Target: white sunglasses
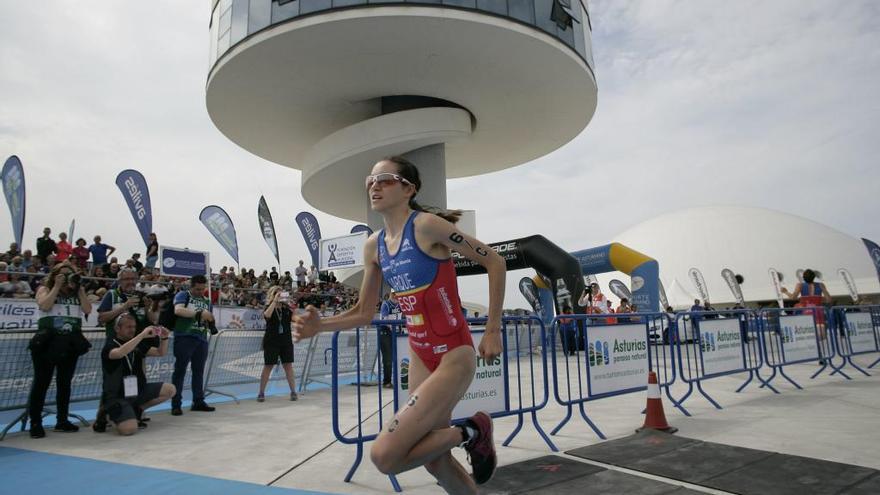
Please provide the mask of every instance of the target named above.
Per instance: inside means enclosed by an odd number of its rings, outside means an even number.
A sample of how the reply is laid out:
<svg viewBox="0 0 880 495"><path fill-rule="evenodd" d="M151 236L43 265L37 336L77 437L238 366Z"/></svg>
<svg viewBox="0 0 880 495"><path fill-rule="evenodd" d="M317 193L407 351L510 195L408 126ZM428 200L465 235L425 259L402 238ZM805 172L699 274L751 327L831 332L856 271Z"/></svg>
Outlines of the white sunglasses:
<svg viewBox="0 0 880 495"><path fill-rule="evenodd" d="M381 173L377 174L366 176L365 183L367 189L371 188L375 183L379 183L380 186L385 187L392 185L395 182L399 182L405 185L411 185L411 182L399 175L391 173Z"/></svg>

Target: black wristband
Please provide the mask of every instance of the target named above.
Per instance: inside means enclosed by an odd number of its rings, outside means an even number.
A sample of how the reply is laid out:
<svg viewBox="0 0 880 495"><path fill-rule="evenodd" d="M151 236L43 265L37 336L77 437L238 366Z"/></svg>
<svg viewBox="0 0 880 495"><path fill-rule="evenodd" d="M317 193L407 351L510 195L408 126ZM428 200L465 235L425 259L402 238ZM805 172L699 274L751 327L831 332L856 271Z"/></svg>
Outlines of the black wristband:
<svg viewBox="0 0 880 495"><path fill-rule="evenodd" d="M170 339L167 337L163 337L165 338L160 338L161 341L166 341Z"/></svg>
<svg viewBox="0 0 880 495"><path fill-rule="evenodd" d="M196 310L194 317L197 322L200 322L201 320L201 314L203 310L199 309L200 310Z"/></svg>

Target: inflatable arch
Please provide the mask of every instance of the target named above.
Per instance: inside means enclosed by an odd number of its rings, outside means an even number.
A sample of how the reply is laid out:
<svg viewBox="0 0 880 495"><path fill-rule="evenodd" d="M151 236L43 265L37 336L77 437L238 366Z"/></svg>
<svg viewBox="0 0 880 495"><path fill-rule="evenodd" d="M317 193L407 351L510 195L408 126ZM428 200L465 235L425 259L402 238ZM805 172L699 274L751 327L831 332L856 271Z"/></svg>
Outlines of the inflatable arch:
<svg viewBox="0 0 880 495"><path fill-rule="evenodd" d="M584 282L581 273L582 269L577 259L573 256L541 235L534 235L527 237L501 242L488 244L504 259L508 271L528 268L532 268L550 281L552 293L557 296L562 285L572 294L573 308L576 313L584 313L584 307L577 307L577 299L584 289ZM458 277L486 273L485 269L479 264L468 259L453 251L453 257ZM562 313L558 303L558 297L554 297L553 305L557 314Z"/></svg>
<svg viewBox="0 0 880 495"><path fill-rule="evenodd" d="M620 271L631 276L632 303L636 304L640 311L656 312L660 311L659 302L659 265L657 261L639 252L618 243L607 245L570 253L578 262L583 275L591 275L615 271Z"/></svg>

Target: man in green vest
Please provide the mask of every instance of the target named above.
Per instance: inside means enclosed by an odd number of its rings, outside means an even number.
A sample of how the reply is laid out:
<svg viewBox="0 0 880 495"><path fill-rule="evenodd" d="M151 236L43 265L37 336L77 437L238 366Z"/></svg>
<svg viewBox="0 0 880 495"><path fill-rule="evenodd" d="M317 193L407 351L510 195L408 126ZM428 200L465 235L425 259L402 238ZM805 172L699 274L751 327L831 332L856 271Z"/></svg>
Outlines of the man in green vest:
<svg viewBox="0 0 880 495"><path fill-rule="evenodd" d="M135 294L135 288L137 280L137 272L124 268L117 277L118 287L107 292L104 296L98 308L98 323L105 326L107 338L112 340L116 335L114 324L117 317L127 311L135 318L137 334L141 332L148 326L158 324L159 314L159 301L151 298L143 302L140 297Z"/></svg>
<svg viewBox="0 0 880 495"><path fill-rule="evenodd" d="M191 365L192 411L212 412L216 409L205 402L204 395L204 370L208 355L208 332L214 321L206 291L207 278L203 275L194 275L190 281L189 291L181 291L175 295L173 303L175 316L174 335L173 343L175 360L175 366L171 381L177 390L172 400L172 416L182 416L182 397L183 383L187 369Z"/></svg>

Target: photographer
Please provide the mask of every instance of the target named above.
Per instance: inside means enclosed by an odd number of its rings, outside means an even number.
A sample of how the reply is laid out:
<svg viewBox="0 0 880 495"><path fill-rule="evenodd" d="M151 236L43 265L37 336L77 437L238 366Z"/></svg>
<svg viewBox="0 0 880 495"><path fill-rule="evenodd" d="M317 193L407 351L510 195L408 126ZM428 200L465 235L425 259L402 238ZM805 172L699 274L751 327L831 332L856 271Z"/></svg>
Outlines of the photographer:
<svg viewBox="0 0 880 495"><path fill-rule="evenodd" d="M195 275L190 280L190 287L188 291L181 291L176 294L173 302L176 319L173 331L175 332L174 345L175 366L172 378L176 393L172 399L172 416L182 416L182 397L183 383L187 368L191 362L192 411L212 412L216 409L204 401L204 370L208 355L208 330L213 334L217 332L206 291L207 278L203 275Z"/></svg>
<svg viewBox="0 0 880 495"><path fill-rule="evenodd" d="M144 369L144 356L162 356L167 353L169 330L158 326L149 326L137 333L137 318L129 312L122 312L114 322L114 338L108 339L102 351L103 386L102 403L109 417L116 425L117 432L121 435L132 435L143 425L140 421L143 411L169 399L175 394L176 390L172 383L148 383ZM106 429L106 419L100 428L95 430L102 432ZM155 337L160 341L158 346L151 344Z"/></svg>
<svg viewBox="0 0 880 495"><path fill-rule="evenodd" d="M296 401L298 396L295 390L295 379L292 364L294 360L294 350L291 329L291 324L293 313L290 307L290 293L282 291L280 287L276 286L270 289L267 295L268 305L263 313L266 323L266 327L262 344L264 355L264 367L262 371L260 382L260 388L257 401L262 403L265 399L265 389L273 369L280 361L290 388L290 401Z"/></svg>
<svg viewBox="0 0 880 495"><path fill-rule="evenodd" d="M79 356L87 352L91 345L82 333L83 317L91 312L91 305L81 284L81 277L69 262L61 262L53 267L44 285L37 290L36 299L39 311L38 329L29 346L31 351L35 376L29 398L29 413L31 422L30 435L33 439L45 437L45 431L42 425L42 416L45 399L53 374L57 367L56 424L53 430L61 432L77 432L79 428L68 421L71 383Z"/></svg>

